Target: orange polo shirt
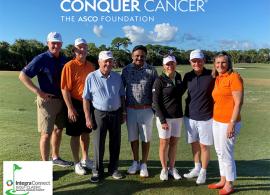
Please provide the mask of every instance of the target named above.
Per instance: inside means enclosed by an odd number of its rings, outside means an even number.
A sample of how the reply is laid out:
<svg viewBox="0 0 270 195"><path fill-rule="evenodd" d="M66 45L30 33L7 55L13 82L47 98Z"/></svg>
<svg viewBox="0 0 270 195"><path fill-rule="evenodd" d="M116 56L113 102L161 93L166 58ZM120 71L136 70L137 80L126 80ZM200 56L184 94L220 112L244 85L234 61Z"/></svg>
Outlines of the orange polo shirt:
<svg viewBox="0 0 270 195"><path fill-rule="evenodd" d="M87 63L82 63L76 59L73 59L66 63L62 71L61 80L61 89L66 89L71 92L71 97L82 101L82 94L84 89L85 81L86 78L89 73L95 70L95 68L93 64L87 61L85 62Z"/></svg>
<svg viewBox="0 0 270 195"><path fill-rule="evenodd" d="M215 81L215 85L213 90L212 95L214 102L214 106L213 119L219 122L225 123L229 123L231 119L234 106L234 102L232 94L232 91L243 91L243 81L239 74L235 72L230 73L232 74L227 73L220 75L218 75ZM241 121L240 113L238 117L237 116L237 121Z"/></svg>

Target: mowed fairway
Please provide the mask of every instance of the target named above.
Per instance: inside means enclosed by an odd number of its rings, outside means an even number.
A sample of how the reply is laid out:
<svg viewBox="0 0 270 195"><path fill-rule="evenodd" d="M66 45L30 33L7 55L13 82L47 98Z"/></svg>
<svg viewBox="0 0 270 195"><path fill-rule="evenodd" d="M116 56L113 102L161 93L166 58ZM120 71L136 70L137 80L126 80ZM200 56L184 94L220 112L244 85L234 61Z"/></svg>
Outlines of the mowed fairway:
<svg viewBox="0 0 270 195"><path fill-rule="evenodd" d="M244 105L242 111L242 127L241 132L237 140L235 155L237 166L238 178L235 184L236 194L250 195L259 194L270 194L270 75L270 64L236 64L236 71L240 73L244 79L245 87L245 92ZM0 156L1 161L31 161L40 159L39 150L39 136L36 126L36 113L35 96L22 85L18 79L18 72L8 72L4 71L0 73ZM184 179L179 181L170 180L165 182L159 181L159 175L161 168L158 153L158 147L159 143L157 131L154 124L153 139L151 146L148 167L149 167L150 177L146 179L142 179L137 175L130 176L128 175L122 180L117 181L108 176L104 181L98 184L91 184L89 180L90 174L83 176L75 175L73 168L64 168L54 167L54 194L58 195L85 194L118 194L189 194L187 195L197 194L201 195L208 194L218 194L218 190L208 190L207 185L195 186L195 179L191 180ZM185 131L183 127L182 134L178 147L176 166L182 175L193 167L190 145L186 144L185 137ZM119 168L124 174L131 163L131 150L127 138L126 124L122 125L122 141ZM211 152L211 161L209 165L207 183L216 182L219 176L217 159L213 146ZM61 147L61 156L65 159L72 160L72 157L69 145L69 137L64 134ZM186 72L190 70L190 66L179 66L178 69L182 76ZM90 146L90 157L93 158L92 143ZM106 164L108 157L108 146L105 157ZM0 171L1 179L3 165L1 162Z"/></svg>

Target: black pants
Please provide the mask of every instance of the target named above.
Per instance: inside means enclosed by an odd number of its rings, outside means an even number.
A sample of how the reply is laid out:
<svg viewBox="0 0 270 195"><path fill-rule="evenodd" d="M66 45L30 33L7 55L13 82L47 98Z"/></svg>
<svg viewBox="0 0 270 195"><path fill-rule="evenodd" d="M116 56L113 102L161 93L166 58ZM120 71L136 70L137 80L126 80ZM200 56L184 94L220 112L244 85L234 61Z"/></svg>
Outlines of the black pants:
<svg viewBox="0 0 270 195"><path fill-rule="evenodd" d="M93 131L94 151L94 166L98 172L100 176L103 176L104 172L104 168L103 161L105 149L105 143L106 139L107 131L109 131L109 151L110 155L108 168L108 172L111 174L116 170L118 169L119 156L120 152L121 138L121 130L120 113L119 109L116 111L107 112L105 111L100 111L95 109L94 113L97 126L96 130Z"/></svg>

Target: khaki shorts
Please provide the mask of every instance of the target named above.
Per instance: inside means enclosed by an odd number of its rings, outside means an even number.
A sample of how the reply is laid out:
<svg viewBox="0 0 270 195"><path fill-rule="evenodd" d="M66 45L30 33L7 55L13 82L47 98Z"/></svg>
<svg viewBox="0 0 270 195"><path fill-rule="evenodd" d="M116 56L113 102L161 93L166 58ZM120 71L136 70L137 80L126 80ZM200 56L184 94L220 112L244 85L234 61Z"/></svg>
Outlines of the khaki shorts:
<svg viewBox="0 0 270 195"><path fill-rule="evenodd" d="M38 128L38 132L46 132L44 133L50 134L55 128L62 129L65 127L66 117L66 113L64 103L65 102L61 99L51 99L45 100L42 98L38 96L37 99L37 118Z"/></svg>

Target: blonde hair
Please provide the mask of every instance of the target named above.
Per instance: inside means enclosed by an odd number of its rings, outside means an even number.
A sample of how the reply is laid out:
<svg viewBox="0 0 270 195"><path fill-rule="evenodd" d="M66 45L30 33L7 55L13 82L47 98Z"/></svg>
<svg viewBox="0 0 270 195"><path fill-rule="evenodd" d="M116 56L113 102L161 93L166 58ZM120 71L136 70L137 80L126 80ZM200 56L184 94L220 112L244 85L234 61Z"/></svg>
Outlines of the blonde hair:
<svg viewBox="0 0 270 195"><path fill-rule="evenodd" d="M213 62L212 74L213 78L217 78L215 77L218 76L218 73L215 67L215 62L217 58L224 57L226 59L228 67L228 70L227 71L229 74L233 72L233 66L231 58L231 56L225 52L220 52L222 53L218 53L215 57L214 55Z"/></svg>

